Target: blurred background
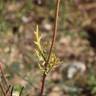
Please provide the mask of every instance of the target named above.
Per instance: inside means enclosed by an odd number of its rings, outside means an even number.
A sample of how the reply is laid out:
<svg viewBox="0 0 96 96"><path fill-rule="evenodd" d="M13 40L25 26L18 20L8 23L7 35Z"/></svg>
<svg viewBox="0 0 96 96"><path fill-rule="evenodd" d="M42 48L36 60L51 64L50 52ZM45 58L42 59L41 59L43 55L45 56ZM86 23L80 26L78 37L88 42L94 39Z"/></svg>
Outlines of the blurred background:
<svg viewBox="0 0 96 96"><path fill-rule="evenodd" d="M96 0L61 0L60 8L58 25L58 29L55 48L54 48L57 56L59 57L62 62L63 63L58 66L51 72L48 75L46 82L45 96L96 96L96 71L95 73L96 67ZM54 20L55 20L54 15L55 10L56 6L56 0L0 0L0 61L5 72L5 74L8 79L16 88L16 91L15 89L17 95L13 96L17 96L21 86L25 86L24 93L27 96L38 96L38 94L40 90L40 86L41 82L40 82L42 75L38 67L38 60L35 53L34 48L35 50L34 41L34 31L36 27L37 23L39 25L39 29L42 37L42 41L44 45L45 44L51 40L51 38L53 30Z"/></svg>

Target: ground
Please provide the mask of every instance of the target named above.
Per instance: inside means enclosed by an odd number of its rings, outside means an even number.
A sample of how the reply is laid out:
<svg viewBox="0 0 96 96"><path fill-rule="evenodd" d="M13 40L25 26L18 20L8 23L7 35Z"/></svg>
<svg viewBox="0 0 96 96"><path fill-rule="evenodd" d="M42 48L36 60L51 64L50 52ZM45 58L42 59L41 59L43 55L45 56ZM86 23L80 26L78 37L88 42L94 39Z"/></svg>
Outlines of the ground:
<svg viewBox="0 0 96 96"><path fill-rule="evenodd" d="M34 33L35 28L36 30L36 25L38 25L42 39L42 45L47 46L46 43L50 41L52 36L54 21L54 15L56 0L5 0L1 0L0 3L0 14L1 12L0 19L0 59L1 65L4 70L6 76L11 84L12 84L16 86L16 94L18 94L18 90L19 90L21 85L25 87L24 92L25 93L29 96L38 96L40 89L42 73L39 69L38 66L38 60L34 51L35 47L34 40L35 40ZM73 0L65 1L61 0L61 3L59 16L58 29L56 41L55 48L54 47L57 56L63 62L55 68L53 71L49 73L46 82L45 96L95 96L96 90L95 84L96 76L95 72L96 66L95 67L96 61L96 53L95 55L96 50L91 46L90 45L90 41L87 39L88 37L86 30L84 30L85 27L91 25L94 29L95 23L92 21L96 16L91 15L95 12L96 6L93 11L86 11L86 7L82 6L82 1L80 7L77 7L77 3L72 1ZM80 10L84 8L84 14L82 14L83 10ZM91 4L92 3L87 3L90 4L89 8ZM96 5L95 3L93 7L94 7ZM88 94L93 94L91 95Z"/></svg>

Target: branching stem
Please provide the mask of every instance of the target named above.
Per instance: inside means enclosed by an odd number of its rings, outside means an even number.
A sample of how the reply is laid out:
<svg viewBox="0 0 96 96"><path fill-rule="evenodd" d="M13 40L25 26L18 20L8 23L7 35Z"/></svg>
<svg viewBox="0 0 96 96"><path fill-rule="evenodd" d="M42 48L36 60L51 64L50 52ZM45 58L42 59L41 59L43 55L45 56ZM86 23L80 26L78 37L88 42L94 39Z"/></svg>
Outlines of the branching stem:
<svg viewBox="0 0 96 96"><path fill-rule="evenodd" d="M54 28L52 38L51 44L48 56L47 61L45 63L45 72L43 73L41 85L40 96L43 96L44 90L45 81L46 77L46 72L47 66L49 62L52 51L55 41L56 37L57 29L58 22L59 10L60 4L60 0L57 0L56 6L55 17Z"/></svg>

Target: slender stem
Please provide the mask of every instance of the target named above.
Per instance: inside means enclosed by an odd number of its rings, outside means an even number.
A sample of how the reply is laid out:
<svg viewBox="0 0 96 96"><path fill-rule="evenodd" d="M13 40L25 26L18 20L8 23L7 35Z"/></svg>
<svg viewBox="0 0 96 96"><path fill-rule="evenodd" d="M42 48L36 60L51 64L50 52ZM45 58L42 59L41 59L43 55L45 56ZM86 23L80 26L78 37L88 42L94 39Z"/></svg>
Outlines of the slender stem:
<svg viewBox="0 0 96 96"><path fill-rule="evenodd" d="M43 72L42 80L41 84L42 83L41 87L40 96L43 96L44 89L45 85L44 87L45 84L46 74L44 73Z"/></svg>
<svg viewBox="0 0 96 96"><path fill-rule="evenodd" d="M43 59L46 63L46 59L44 55L41 50L38 49L38 50L40 54L43 58Z"/></svg>
<svg viewBox="0 0 96 96"><path fill-rule="evenodd" d="M0 83L0 89L1 89L4 96L7 96L7 91L5 90L8 90L10 88L8 84L7 80L4 74L2 67L0 65L0 72L2 76L3 82L4 82L6 86L5 89L2 83Z"/></svg>
<svg viewBox="0 0 96 96"><path fill-rule="evenodd" d="M55 41L56 37L57 29L58 22L59 10L60 4L60 0L57 0L56 8L55 17L54 29L52 30L54 30L53 33L52 39L51 43L52 41L51 46L49 51L49 55L47 61L48 62L49 62L52 51ZM47 64L46 63L46 65L47 65Z"/></svg>
<svg viewBox="0 0 96 96"><path fill-rule="evenodd" d="M10 96L14 95L13 94L14 87L13 85L10 93Z"/></svg>
<svg viewBox="0 0 96 96"><path fill-rule="evenodd" d="M9 85L6 78L2 69L1 70L2 77L5 83L7 88L9 87Z"/></svg>
<svg viewBox="0 0 96 96"><path fill-rule="evenodd" d="M48 57L46 62L45 63L45 72L43 74L41 83L42 85L41 84L40 96L43 96L45 83L46 76L46 72L45 74L47 66L49 62L52 51L55 41L56 37L57 30L58 20L59 10L60 4L60 0L57 0L56 6L55 17L54 29L52 39L50 48Z"/></svg>
<svg viewBox="0 0 96 96"><path fill-rule="evenodd" d="M9 85L8 89L6 91L6 96L10 91L11 85Z"/></svg>
<svg viewBox="0 0 96 96"><path fill-rule="evenodd" d="M23 91L24 87L22 87L20 92L19 96L21 96Z"/></svg>
<svg viewBox="0 0 96 96"><path fill-rule="evenodd" d="M1 83L0 84L0 88L4 96L6 96L6 93Z"/></svg>

